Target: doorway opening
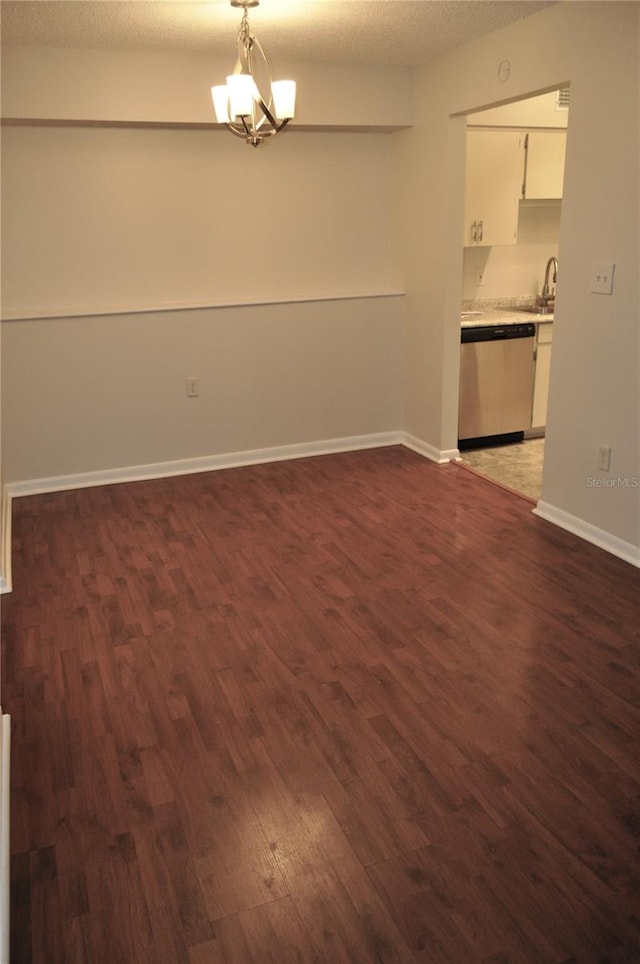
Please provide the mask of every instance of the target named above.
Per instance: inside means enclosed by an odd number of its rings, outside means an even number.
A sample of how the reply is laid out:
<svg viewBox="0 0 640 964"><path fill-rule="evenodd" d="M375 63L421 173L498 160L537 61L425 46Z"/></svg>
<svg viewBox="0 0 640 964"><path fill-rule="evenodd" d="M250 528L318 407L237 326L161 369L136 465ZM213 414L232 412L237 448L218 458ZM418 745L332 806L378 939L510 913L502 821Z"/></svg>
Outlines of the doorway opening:
<svg viewBox="0 0 640 964"><path fill-rule="evenodd" d="M473 341L472 333L478 328L478 347L464 346L460 379L459 444L462 465L537 502L541 495L544 460L544 441L548 418L548 395L551 365L556 287L561 284L562 264L559 252L565 153L569 111L569 87L528 97L497 108L490 108L467 115L466 134L465 223L462 294L462 341ZM527 373L527 385L521 384L516 406L512 377L501 397L501 369L494 364L489 367L483 361L491 325L501 338L510 325L532 323L536 331L531 343L531 371ZM462 426L470 421L483 427L477 438L465 438ZM489 412L495 413L497 404L501 411L494 424ZM511 357L504 348L505 372ZM500 346L493 346L494 356L501 357ZM507 445L500 436L506 432L511 438ZM524 415L521 394L527 396Z"/></svg>

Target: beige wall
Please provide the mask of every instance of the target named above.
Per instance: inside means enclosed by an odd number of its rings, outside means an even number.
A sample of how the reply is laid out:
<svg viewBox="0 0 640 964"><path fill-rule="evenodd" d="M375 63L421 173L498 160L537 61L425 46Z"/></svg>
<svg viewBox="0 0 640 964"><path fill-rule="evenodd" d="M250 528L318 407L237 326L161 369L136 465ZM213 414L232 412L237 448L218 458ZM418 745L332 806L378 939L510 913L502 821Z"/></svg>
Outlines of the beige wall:
<svg viewBox="0 0 640 964"><path fill-rule="evenodd" d="M526 129L539 127L566 128L568 123L569 110L557 108L557 91L551 91L534 97L468 115L467 119L468 125L479 126L520 127Z"/></svg>
<svg viewBox="0 0 640 964"><path fill-rule="evenodd" d="M451 52L419 71L416 95L416 123L413 129L395 135L395 193L396 254L407 295L406 428L420 438L445 450L454 443L458 384L458 317L462 260L463 129L456 115L571 83L571 107L559 253L563 269L556 310L543 495L547 512L637 548L639 544L640 492L631 482L640 476L639 438L638 185L638 4L573 2L558 5ZM600 444L612 445L612 476L630 479L630 486L599 487L588 484L596 475L596 448ZM616 284L613 298L589 293L591 264L600 261L616 262ZM510 60L510 77L505 83L498 79L498 65Z"/></svg>
<svg viewBox="0 0 640 964"><path fill-rule="evenodd" d="M412 71L391 69L372 76L371 68L303 69L300 115L314 130L291 130L257 151L213 126L207 85L218 78L208 58L111 52L13 49L4 61L3 109L6 116L28 122L3 131L3 302L4 320L3 423L6 481L16 483L318 442L399 431L402 424L403 304L392 275L390 252L391 141L388 133L351 133L345 126L355 119L380 131L401 121L411 103ZM200 379L200 397L187 400L184 382L193 375ZM346 84L347 99L334 96L340 78ZM331 123L340 133L315 131Z"/></svg>
<svg viewBox="0 0 640 964"><path fill-rule="evenodd" d="M367 298L326 302L9 322L3 325L5 457L9 481L27 481L350 437L397 430L402 421L402 298ZM186 377L199 378L200 396L186 398Z"/></svg>
<svg viewBox="0 0 640 964"><path fill-rule="evenodd" d="M392 288L390 261L390 135L295 133L256 151L223 131L84 127L8 127L3 131L3 307L5 316L200 304L223 304L249 300L367 292Z"/></svg>
<svg viewBox="0 0 640 964"><path fill-rule="evenodd" d="M234 53L222 59L195 52L140 52L92 49L88 50L36 47L8 47L2 51L2 112L4 118L40 120L215 125L209 87L221 82L233 65ZM359 66L345 64L289 63L277 60L277 75L295 77L298 87L295 128L322 127L391 129L411 123L413 115L413 71L408 68Z"/></svg>

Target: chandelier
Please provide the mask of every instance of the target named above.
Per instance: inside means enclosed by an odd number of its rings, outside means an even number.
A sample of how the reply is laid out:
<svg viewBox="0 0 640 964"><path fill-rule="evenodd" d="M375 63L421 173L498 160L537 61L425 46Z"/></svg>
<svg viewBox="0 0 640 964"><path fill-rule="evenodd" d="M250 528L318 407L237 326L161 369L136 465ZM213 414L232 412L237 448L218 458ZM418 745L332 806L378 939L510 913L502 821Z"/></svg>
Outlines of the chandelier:
<svg viewBox="0 0 640 964"><path fill-rule="evenodd" d="M289 80L272 81L268 60L257 38L251 34L248 17L248 8L257 6L260 0L230 0L232 6L244 9L237 40L237 60L232 74L226 78L226 85L212 86L211 91L217 121L226 125L231 132L243 139L256 148L264 141L281 131L294 116L296 87L295 81ZM254 54L258 55L262 70L269 82L268 101L264 98L254 78Z"/></svg>

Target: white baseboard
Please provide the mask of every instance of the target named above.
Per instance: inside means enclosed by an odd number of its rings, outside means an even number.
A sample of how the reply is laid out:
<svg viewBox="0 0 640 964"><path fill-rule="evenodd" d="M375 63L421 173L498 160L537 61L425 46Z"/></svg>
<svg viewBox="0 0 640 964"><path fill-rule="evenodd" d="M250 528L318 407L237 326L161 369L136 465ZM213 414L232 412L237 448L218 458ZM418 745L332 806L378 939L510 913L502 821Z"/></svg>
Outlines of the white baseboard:
<svg viewBox="0 0 640 964"><path fill-rule="evenodd" d="M12 498L36 494L159 478L163 478L257 464L396 445L403 443L403 434L398 431L326 440L194 458L95 471L70 475L36 479L9 483L7 487Z"/></svg>
<svg viewBox="0 0 640 964"><path fill-rule="evenodd" d="M1 500L0 511L1 518L0 525L0 594L11 592L11 555L12 517L11 506L12 496L8 486L3 484L0 496Z"/></svg>
<svg viewBox="0 0 640 964"><path fill-rule="evenodd" d="M558 526L622 559L634 566L640 568L640 547L620 539L607 532L545 502L539 501L533 511L535 515Z"/></svg>
<svg viewBox="0 0 640 964"><path fill-rule="evenodd" d="M455 460L459 457L459 449L439 450L427 443L408 433L404 433L402 440L402 444L413 451L439 464L443 464Z"/></svg>
<svg viewBox="0 0 640 964"><path fill-rule="evenodd" d="M2 713L0 708L0 964L9 964L10 930L10 731L10 716Z"/></svg>

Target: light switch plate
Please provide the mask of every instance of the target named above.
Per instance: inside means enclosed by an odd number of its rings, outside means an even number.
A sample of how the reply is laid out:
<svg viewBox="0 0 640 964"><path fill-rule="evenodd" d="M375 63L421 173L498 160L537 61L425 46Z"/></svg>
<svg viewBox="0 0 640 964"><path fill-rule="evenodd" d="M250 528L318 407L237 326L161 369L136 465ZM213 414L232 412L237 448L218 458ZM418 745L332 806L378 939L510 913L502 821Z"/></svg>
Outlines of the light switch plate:
<svg viewBox="0 0 640 964"><path fill-rule="evenodd" d="M592 266L591 279L591 292L611 295L613 291L613 282L615 267L615 263L594 263Z"/></svg>

